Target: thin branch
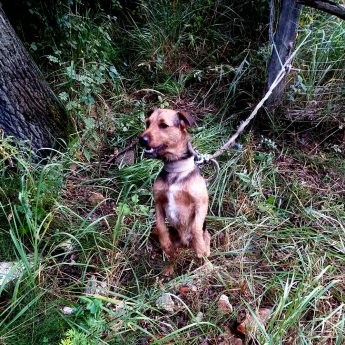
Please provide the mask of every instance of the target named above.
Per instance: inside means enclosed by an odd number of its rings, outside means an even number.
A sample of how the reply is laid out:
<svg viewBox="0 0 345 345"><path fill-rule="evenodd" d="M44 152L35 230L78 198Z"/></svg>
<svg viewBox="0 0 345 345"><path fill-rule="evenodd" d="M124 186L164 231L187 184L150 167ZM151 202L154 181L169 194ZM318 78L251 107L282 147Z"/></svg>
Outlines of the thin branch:
<svg viewBox="0 0 345 345"><path fill-rule="evenodd" d="M273 44L274 40L273 34L274 30L273 30L275 19L275 0L270 0L269 9L270 9L269 24L269 39L271 44Z"/></svg>
<svg viewBox="0 0 345 345"><path fill-rule="evenodd" d="M343 20L345 20L345 6L343 5L338 4L332 1L326 0L298 0L299 4L314 8L325 12L336 16L342 19Z"/></svg>

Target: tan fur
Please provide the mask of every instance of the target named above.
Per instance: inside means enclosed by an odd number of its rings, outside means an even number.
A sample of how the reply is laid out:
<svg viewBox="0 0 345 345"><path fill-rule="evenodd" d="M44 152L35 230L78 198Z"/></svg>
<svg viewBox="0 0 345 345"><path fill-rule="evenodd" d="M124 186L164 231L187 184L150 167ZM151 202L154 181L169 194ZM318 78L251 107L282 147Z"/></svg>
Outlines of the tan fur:
<svg viewBox="0 0 345 345"><path fill-rule="evenodd" d="M153 191L156 207L156 226L160 244L165 253L173 260L176 256L178 247L192 247L196 253L197 257L200 258L210 255L210 235L203 227L208 208L208 196L205 179L200 175L198 168L187 171L161 174L154 183ZM156 109L151 114L147 120L147 128L141 135L141 137L147 137L150 148L158 148L156 157L166 162L172 162L184 159L184 155L188 154L188 146L189 138L186 127L191 124L191 120L187 114L172 110L162 109ZM165 221L166 217L170 224L176 231L179 236L172 236ZM159 125L164 123L164 128Z"/></svg>
<svg viewBox="0 0 345 345"><path fill-rule="evenodd" d="M173 110L163 109L156 109L150 116L146 121L147 126L147 130L142 133L141 136L147 135L150 139L150 147L157 147L161 145L168 145L168 148L162 151L162 154L166 160L173 161L178 159L182 153L189 138L186 129L186 125L182 123L182 126L178 127L175 126L174 123L177 117L177 112ZM170 127L163 130L158 126L163 123L164 123Z"/></svg>

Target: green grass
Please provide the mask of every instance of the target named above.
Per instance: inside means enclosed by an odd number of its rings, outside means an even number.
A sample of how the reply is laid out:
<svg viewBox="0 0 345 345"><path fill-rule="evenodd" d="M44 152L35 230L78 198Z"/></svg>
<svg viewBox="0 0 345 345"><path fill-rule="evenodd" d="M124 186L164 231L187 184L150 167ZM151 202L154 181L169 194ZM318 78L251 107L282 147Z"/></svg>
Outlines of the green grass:
<svg viewBox="0 0 345 345"><path fill-rule="evenodd" d="M303 121L307 120L314 124L332 122L339 125L344 121L343 83L344 77L344 39L345 29L343 21L336 18L330 20L328 15L318 11L305 10L302 16L301 20L303 27L300 33L300 41L310 31L313 33L310 38L310 42L302 48L300 52L297 54L295 63L296 69L287 97L291 111L287 113L292 120L299 121Z"/></svg>
<svg viewBox="0 0 345 345"><path fill-rule="evenodd" d="M136 343L149 339L158 345L172 341L180 344L199 343L200 338L215 339L236 319L236 315L241 309L254 310L262 306L269 306L274 314L265 328L259 327L252 335L259 343L284 344L292 335L297 343L306 342L321 343L331 336L337 344L342 342L344 292L342 268L345 251L343 243L345 226L342 200L329 183L327 196L295 184L297 171L281 172L275 161L281 154L280 150L270 152L249 138L243 152L230 152L230 159L221 162L221 174L210 188L211 208L207 226L212 234L212 270L198 273L198 266L191 253L185 252L179 260L177 274L172 280L163 280L160 274L164 261L158 246L149 239L154 217L150 187L159 169L158 162L138 159L135 164L121 168L115 173L102 171L98 178L91 164L72 160L78 165L73 174L68 170L71 161L66 153L52 166L65 166L60 171L66 184L47 214L53 216L44 232L45 217L39 221L36 212L30 213L25 220L31 230L22 235L13 219L1 229L3 233L10 232L12 252L24 262L25 269L13 287L7 287L3 290L1 339L5 344L54 343L73 341L77 344L110 343ZM200 151L207 142L211 149L219 145L220 133L212 127L205 127L200 138L196 132L193 140L200 145ZM29 175L21 178L30 181L36 186L36 197L40 197L42 178L51 165L32 165ZM172 293L176 298L176 311L171 314L157 309L155 302L163 290ZM223 292L228 295L235 309L233 315L225 316L217 313L216 300ZM91 281L105 282L99 291L91 290L91 295L84 296ZM95 204L88 201L93 192L101 192L105 198ZM72 316L62 316L60 311L66 304L76 310ZM197 288L186 295L179 292L179 287L192 284ZM53 329L46 324L44 314L57 321ZM12 210L18 208L14 198L5 206ZM28 253L33 254L33 264L28 263ZM195 321L200 311L203 315L202 321ZM31 339L17 335L33 333ZM28 186L17 191L28 191ZM122 303L125 307L115 308Z"/></svg>
<svg viewBox="0 0 345 345"><path fill-rule="evenodd" d="M0 262L18 261L22 267L16 279L0 288L0 344L13 345L26 344L88 345L97 344L216 344L233 333L244 310L252 317L256 326L246 336L244 342L251 344L343 344L345 322L344 247L345 227L343 157L329 138L315 150L313 145L300 145L285 134L290 128L273 129L269 137L254 127L241 137L242 151L231 150L219 159L220 173L209 186L210 202L207 227L212 237L211 256L201 268L191 251L180 252L175 275L168 279L160 274L167 261L151 233L155 225L152 186L161 166L160 162L143 158L140 148L129 146L144 127L145 112L153 106L189 109L199 122L191 131L193 145L202 153L213 153L237 126L237 120L251 109L258 91L253 89L263 83L261 67L265 65L266 43L261 41L247 49L242 41L255 30L242 19L247 3L230 6L222 2L177 2L159 1L155 7L150 0L126 18L119 16L119 24L104 13L77 12L69 7L61 29L66 39L53 45L47 38L47 48L60 50L49 57L48 77L69 110L76 130L63 152L57 152L44 162L37 162L29 149L3 137L0 141ZM330 59L338 50L338 36L343 28L338 22L330 23L316 17L303 24L302 29L316 23L321 27L299 54L298 60L313 58L313 66L302 78L312 86L303 97L313 98L312 87L326 84L338 78L338 72L318 74L322 51ZM171 293L175 306L172 312L162 310L155 303L162 293ZM216 305L221 294L227 294L233 307L232 314L221 314ZM261 325L255 313L262 307L271 308L271 317L266 325ZM215 175L210 166L203 169L206 178ZM72 315L63 315L64 307L72 308ZM229 59L227 41L235 53ZM127 147L126 153L115 159L116 153ZM112 66L119 72L115 79L111 76ZM187 70L178 69L187 62ZM315 47L315 40L324 48Z"/></svg>

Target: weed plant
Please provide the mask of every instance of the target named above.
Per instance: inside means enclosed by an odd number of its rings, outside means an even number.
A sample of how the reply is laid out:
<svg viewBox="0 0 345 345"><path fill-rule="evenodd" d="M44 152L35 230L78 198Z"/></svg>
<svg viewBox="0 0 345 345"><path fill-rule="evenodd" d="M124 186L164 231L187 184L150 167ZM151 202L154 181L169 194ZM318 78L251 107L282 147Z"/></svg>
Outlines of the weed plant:
<svg viewBox="0 0 345 345"><path fill-rule="evenodd" d="M317 11L313 11L307 10L302 17L303 28L301 31L300 40L304 37L307 32L311 31L312 33L309 44L305 45L297 55L296 60L296 71L287 96L291 110L287 114L293 121L307 121L313 124L328 123L333 123L338 126L342 126L344 122L344 111L345 103L343 99L344 77L344 39L345 29L343 21L337 19L329 20L328 16Z"/></svg>

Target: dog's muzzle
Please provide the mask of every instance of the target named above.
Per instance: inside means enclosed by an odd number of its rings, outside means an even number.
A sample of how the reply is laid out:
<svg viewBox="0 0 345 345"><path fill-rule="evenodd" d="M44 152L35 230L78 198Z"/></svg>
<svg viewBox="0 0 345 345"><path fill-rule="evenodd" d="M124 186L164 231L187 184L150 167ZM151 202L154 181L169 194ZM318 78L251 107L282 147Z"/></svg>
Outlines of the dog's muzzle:
<svg viewBox="0 0 345 345"><path fill-rule="evenodd" d="M145 135L146 136L140 136L139 139L139 144L146 149L150 149L149 142L149 137Z"/></svg>
<svg viewBox="0 0 345 345"><path fill-rule="evenodd" d="M147 157L156 158L158 157L159 153L160 150L166 147L165 145L161 145L155 148L150 146L149 143L149 137L145 135L146 136L143 136L139 137L139 144L144 148L144 152Z"/></svg>

